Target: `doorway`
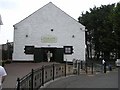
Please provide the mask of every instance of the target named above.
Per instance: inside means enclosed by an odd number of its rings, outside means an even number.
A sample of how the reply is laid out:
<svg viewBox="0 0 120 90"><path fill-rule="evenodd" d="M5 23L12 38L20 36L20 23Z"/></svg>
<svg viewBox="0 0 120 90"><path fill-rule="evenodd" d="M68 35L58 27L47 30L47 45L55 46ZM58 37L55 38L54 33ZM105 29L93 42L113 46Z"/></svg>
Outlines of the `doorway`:
<svg viewBox="0 0 120 90"><path fill-rule="evenodd" d="M37 62L48 62L48 59L47 53L50 52L51 56L50 54L50 61L49 62L63 62L64 58L64 49L63 48L51 47L43 47L39 48L35 48L34 53L34 61Z"/></svg>
<svg viewBox="0 0 120 90"><path fill-rule="evenodd" d="M47 62L45 61L49 62L47 61L51 62L54 62L55 60L55 48L42 48L43 52L43 61ZM51 60L48 60L48 56L49 58Z"/></svg>

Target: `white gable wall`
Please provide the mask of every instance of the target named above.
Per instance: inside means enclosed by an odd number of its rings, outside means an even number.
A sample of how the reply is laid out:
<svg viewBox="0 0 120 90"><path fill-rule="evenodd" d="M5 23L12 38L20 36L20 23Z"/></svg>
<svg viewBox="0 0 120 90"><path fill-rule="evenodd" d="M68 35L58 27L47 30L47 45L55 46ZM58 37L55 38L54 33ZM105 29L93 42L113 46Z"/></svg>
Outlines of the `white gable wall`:
<svg viewBox="0 0 120 90"><path fill-rule="evenodd" d="M71 61L72 60L75 58L78 59L85 60L85 28L84 26L80 24L68 15L66 14L58 8L51 3L48 4L31 15L27 18L23 20L15 25L14 26L15 30L14 31L14 45L13 60L32 61L33 61L33 55L28 55L24 54L24 49L25 45L33 45L36 47L54 47L73 46L74 50L74 53L71 55L65 55L64 58ZM42 43L40 38L44 36L51 36L56 37L57 41L56 43ZM76 37L72 38L73 34ZM53 29L53 32L50 30ZM28 37L25 36L28 35Z"/></svg>

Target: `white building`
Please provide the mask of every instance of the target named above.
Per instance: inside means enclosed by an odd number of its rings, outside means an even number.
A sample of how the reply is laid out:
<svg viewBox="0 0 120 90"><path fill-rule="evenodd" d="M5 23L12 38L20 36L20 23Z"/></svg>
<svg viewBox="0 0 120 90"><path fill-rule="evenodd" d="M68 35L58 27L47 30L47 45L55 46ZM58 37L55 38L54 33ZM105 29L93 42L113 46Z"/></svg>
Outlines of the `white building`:
<svg viewBox="0 0 120 90"><path fill-rule="evenodd" d="M14 42L13 57L13 61L34 61L36 62L47 61L47 52L50 51L50 61L60 62L65 61L71 61L74 59L86 60L85 59L85 26L84 26L71 17L59 8L52 3L51 2L49 3L38 10L29 16L18 23L14 25Z"/></svg>

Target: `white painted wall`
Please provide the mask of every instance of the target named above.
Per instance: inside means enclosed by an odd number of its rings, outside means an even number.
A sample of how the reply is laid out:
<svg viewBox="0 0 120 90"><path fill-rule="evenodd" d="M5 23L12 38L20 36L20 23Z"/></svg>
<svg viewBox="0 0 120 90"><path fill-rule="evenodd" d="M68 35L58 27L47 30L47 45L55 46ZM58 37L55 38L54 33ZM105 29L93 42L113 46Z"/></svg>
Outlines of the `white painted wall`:
<svg viewBox="0 0 120 90"><path fill-rule="evenodd" d="M65 60L72 61L74 57L75 58L78 59L85 60L85 27L72 18L64 12L51 3L49 3L31 15L20 22L14 25L14 45L13 60L18 61L20 60L25 61L33 61L33 55L25 55L24 53L24 49L25 45L33 45L37 47L42 47L42 46L46 47L51 46L61 47L66 46L73 46L74 48L74 53L71 55L65 55L64 58ZM53 43L45 43L41 42L41 38L45 36L49 36L49 35L57 38L57 42ZM73 34L76 37L72 38ZM50 30L53 29L53 32ZM28 37L25 36L28 35Z"/></svg>

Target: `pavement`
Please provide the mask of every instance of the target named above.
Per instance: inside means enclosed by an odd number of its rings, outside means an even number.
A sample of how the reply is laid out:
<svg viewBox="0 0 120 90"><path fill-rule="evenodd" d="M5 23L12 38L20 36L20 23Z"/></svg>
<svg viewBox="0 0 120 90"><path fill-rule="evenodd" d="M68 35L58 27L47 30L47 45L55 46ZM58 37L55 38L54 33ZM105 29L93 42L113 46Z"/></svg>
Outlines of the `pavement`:
<svg viewBox="0 0 120 90"><path fill-rule="evenodd" d="M9 64L5 64L4 68L6 69L7 75L5 80L3 84L3 88L15 88L16 87L17 79L17 78L21 78L31 72L32 69L36 69L42 67L44 65L52 64L56 62L45 62L37 63L33 63L27 62L29 63L24 62L18 63L13 62Z"/></svg>
<svg viewBox="0 0 120 90"><path fill-rule="evenodd" d="M49 88L65 88L63 89L67 88L65 89L70 88L112 88L114 90L114 88L118 88L118 70L113 70L115 71L108 72L105 74L106 73L102 73L91 75L86 74L74 75L66 77L63 77L47 83L42 87L41 86L41 90L43 90Z"/></svg>

